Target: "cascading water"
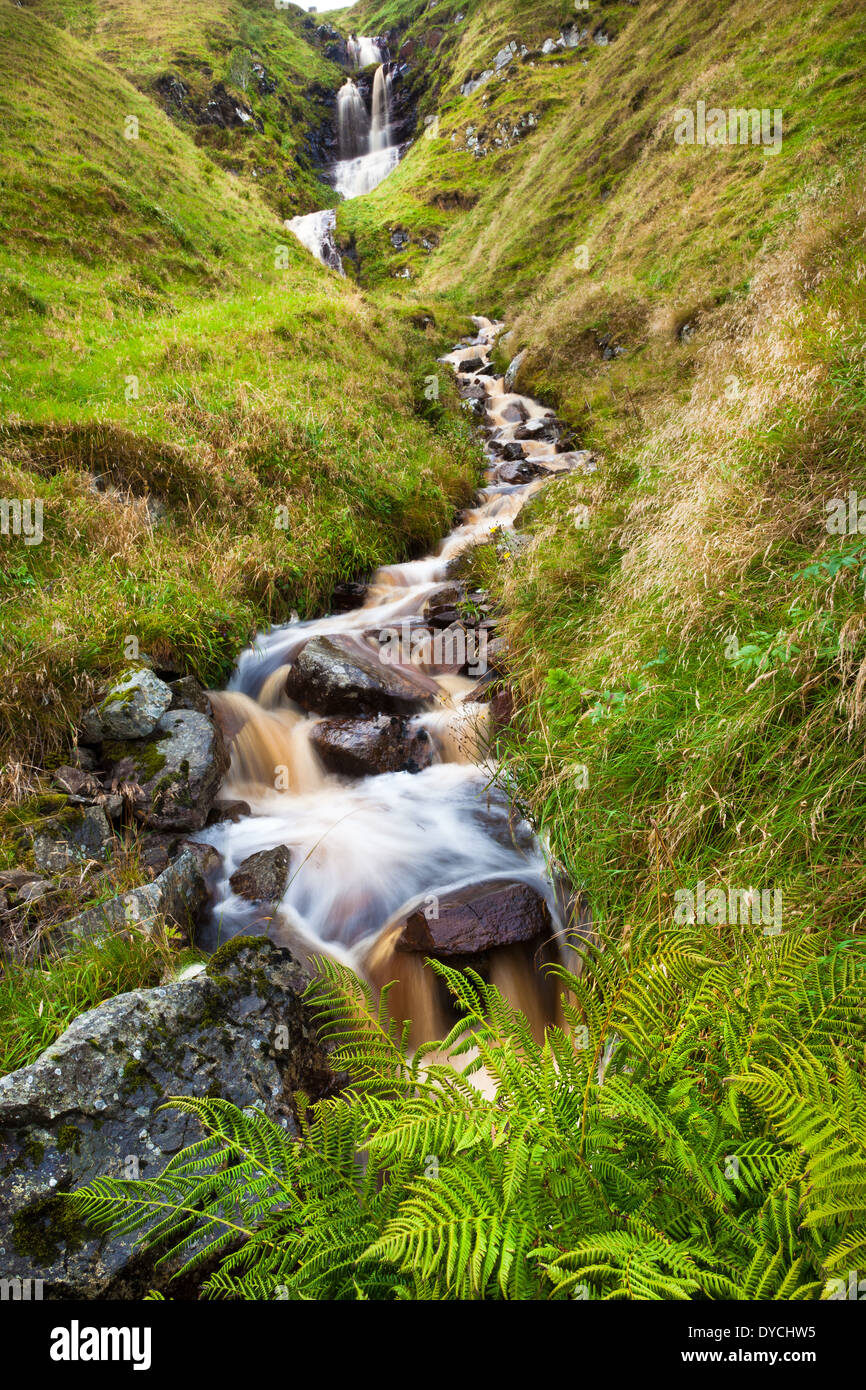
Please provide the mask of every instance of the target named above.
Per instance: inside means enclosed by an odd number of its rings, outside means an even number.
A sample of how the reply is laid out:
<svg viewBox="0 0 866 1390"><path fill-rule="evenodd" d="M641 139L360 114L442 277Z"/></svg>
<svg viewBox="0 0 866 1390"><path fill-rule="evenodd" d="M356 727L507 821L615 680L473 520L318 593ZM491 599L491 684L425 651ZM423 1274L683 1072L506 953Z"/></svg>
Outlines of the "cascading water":
<svg viewBox="0 0 866 1390"><path fill-rule="evenodd" d="M390 173L399 161L400 153L399 146L392 143L390 118L391 76L385 64L380 64L374 75L372 92L371 111L364 147L359 151L356 147L343 144L341 127L340 158L334 170L334 183L336 190L349 200L370 192Z"/></svg>
<svg viewBox="0 0 866 1390"><path fill-rule="evenodd" d="M340 159L353 159L365 155L371 149L370 122L362 96L354 81L349 78L340 89L337 96L337 116Z"/></svg>
<svg viewBox="0 0 866 1390"><path fill-rule="evenodd" d="M399 980L391 1004L396 1015L413 1019L415 1040L440 1034L448 1023L437 982L420 958L396 949L398 925L409 910L464 885L490 879L530 884L547 902L555 932L564 928L562 892L548 879L542 847L494 782L485 751L490 707L476 699L477 676L465 677L439 666L425 650L400 672L416 681L422 711L409 721L409 729L433 741L434 762L417 772L387 772L354 780L325 771L311 738L321 715L304 713L286 694L286 676L305 644L315 637L348 638L367 656L380 654L381 633L405 625L446 586L451 561L497 528L508 528L528 498L544 485L541 477L517 486L497 481L492 469L478 500L433 556L379 570L360 610L271 629L242 654L228 690L211 698L231 744L232 761L222 795L247 802L253 814L209 828L198 837L218 848L224 860L211 924L202 944L211 948L240 930L264 930L304 958L323 951L350 964L378 985ZM555 1015L554 993L537 973L538 956L516 945L490 953L490 975L539 1027ZM277 907L256 907L233 892L229 877L250 854L280 845L291 851L291 881ZM486 410L493 429L508 432L516 405L524 419L541 421L551 414L533 401L507 393L503 381L485 375ZM487 361L501 326L480 318L474 351ZM554 445L526 444L533 457L555 466ZM557 948L549 942L540 958L554 958ZM449 360L459 367L460 351Z"/></svg>
<svg viewBox="0 0 866 1390"><path fill-rule="evenodd" d="M366 66L368 62L380 62L373 77L371 111L368 115L363 96L355 81L348 79L337 93L337 124L339 157L331 172L335 190L346 199L352 199L370 192L381 183L396 166L400 158L400 147L392 142L391 119L391 98L392 78L388 64L381 62L381 52L373 40L360 37L348 40L350 57L354 55L353 42L364 61L355 62L356 67ZM291 218L285 225L325 264L342 272L342 263L333 241L336 218L334 209Z"/></svg>
<svg viewBox="0 0 866 1390"><path fill-rule="evenodd" d="M384 65L377 67L374 79L372 98L372 109L369 144L370 153L389 148L391 144L390 117L390 97L391 77Z"/></svg>
<svg viewBox="0 0 866 1390"><path fill-rule="evenodd" d="M349 58L355 68L360 69L367 67L375 63L382 63L385 55L377 40L366 36L350 35L347 41L347 50Z"/></svg>

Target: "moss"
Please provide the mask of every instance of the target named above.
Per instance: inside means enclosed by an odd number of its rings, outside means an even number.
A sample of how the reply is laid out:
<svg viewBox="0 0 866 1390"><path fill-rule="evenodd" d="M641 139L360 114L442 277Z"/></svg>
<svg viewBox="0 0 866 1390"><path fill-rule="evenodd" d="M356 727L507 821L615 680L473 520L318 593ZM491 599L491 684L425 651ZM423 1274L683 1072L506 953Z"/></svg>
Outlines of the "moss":
<svg viewBox="0 0 866 1390"><path fill-rule="evenodd" d="M57 1134L57 1149L62 1152L72 1152L80 1156L80 1149L81 1135L79 1130L70 1123L59 1127Z"/></svg>
<svg viewBox="0 0 866 1390"><path fill-rule="evenodd" d="M262 951L269 948L270 942L267 936L251 936L239 935L222 944L210 958L205 971L211 978L222 977L226 968L233 963L244 950Z"/></svg>
<svg viewBox="0 0 866 1390"><path fill-rule="evenodd" d="M69 1197L63 1193L39 1198L15 1214L12 1219L12 1239L16 1252L31 1259L38 1265L50 1265L61 1252L72 1253L80 1249L84 1241L84 1228Z"/></svg>
<svg viewBox="0 0 866 1390"><path fill-rule="evenodd" d="M34 1167L38 1167L41 1163L44 1157L45 1151L45 1147L44 1143L29 1136L22 1145L22 1152L30 1161Z"/></svg>
<svg viewBox="0 0 866 1390"><path fill-rule="evenodd" d="M112 741L105 743L103 751L106 759L110 764L128 759L132 761L139 784L144 784L153 780L165 768L166 758L159 750L158 740L144 741L134 741Z"/></svg>

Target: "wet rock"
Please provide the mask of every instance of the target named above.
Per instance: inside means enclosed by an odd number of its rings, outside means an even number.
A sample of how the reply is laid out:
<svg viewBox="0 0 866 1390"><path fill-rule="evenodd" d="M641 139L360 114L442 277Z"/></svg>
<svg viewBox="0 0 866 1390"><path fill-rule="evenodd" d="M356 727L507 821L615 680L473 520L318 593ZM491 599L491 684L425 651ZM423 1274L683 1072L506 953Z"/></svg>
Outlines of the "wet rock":
<svg viewBox="0 0 866 1390"><path fill-rule="evenodd" d="M287 676L286 694L304 708L328 715L373 714L383 712L406 716L419 712L437 691L435 683L413 669L392 664L382 659L362 643L346 636L312 638L304 646Z"/></svg>
<svg viewBox="0 0 866 1390"><path fill-rule="evenodd" d="M164 713L157 726L154 739L145 743L114 743L106 750L111 760L110 777L113 785L125 785L136 818L154 829L198 830L203 828L230 761L221 730L209 717L194 710L178 709Z"/></svg>
<svg viewBox="0 0 866 1390"><path fill-rule="evenodd" d="M331 613L343 613L356 610L362 606L366 598L368 587L366 583L354 581L344 581L337 584L332 594L328 609Z"/></svg>
<svg viewBox="0 0 866 1390"><path fill-rule="evenodd" d="M152 733L172 702L172 693L168 686L146 667L126 672L109 690L98 711L104 739L132 739L146 737Z"/></svg>
<svg viewBox="0 0 866 1390"><path fill-rule="evenodd" d="M182 709L191 710L210 716L211 712L211 705L206 692L201 684L193 676L186 676L170 684L171 698L170 710Z"/></svg>
<svg viewBox="0 0 866 1390"><path fill-rule="evenodd" d="M507 369L504 380L505 390L510 392L514 387L522 365L526 358L526 350L524 349L513 358Z"/></svg>
<svg viewBox="0 0 866 1390"><path fill-rule="evenodd" d="M499 413L503 422L511 424L518 424L524 422L527 418L527 411L525 406L515 400L506 404Z"/></svg>
<svg viewBox="0 0 866 1390"><path fill-rule="evenodd" d="M553 416L531 419L518 426L514 431L515 439L522 440L542 441L556 444L560 440L561 428Z"/></svg>
<svg viewBox="0 0 866 1390"><path fill-rule="evenodd" d="M104 810L100 807L90 807L85 810L64 812L63 818L52 818L33 838L33 860L41 872L51 875L61 874L72 866L93 859L105 860L108 856L113 838L113 832Z"/></svg>
<svg viewBox="0 0 866 1390"><path fill-rule="evenodd" d="M233 891L248 901L255 903L263 902L277 904L284 897L290 876L290 851L284 844L271 849L257 852L247 858L231 876L229 882Z"/></svg>
<svg viewBox="0 0 866 1390"><path fill-rule="evenodd" d="M494 438L490 440L489 446L492 453L503 460L519 462L525 458L525 451L519 442L511 440L503 440Z"/></svg>
<svg viewBox="0 0 866 1390"><path fill-rule="evenodd" d="M207 824L208 826L227 821L237 824L241 819L248 817L252 814L250 805L242 800L224 800L216 799L208 815Z"/></svg>
<svg viewBox="0 0 866 1390"><path fill-rule="evenodd" d="M419 909L407 916L397 943L398 949L429 954L437 957L472 956L496 947L510 945L550 935L552 922L547 903L534 888L521 881L486 880L452 892L438 899L438 918Z"/></svg>
<svg viewBox="0 0 866 1390"><path fill-rule="evenodd" d="M555 460L543 460L548 463L555 463L557 470L569 470L578 471L588 474L596 472L598 465L597 460L591 451L584 450L564 452L555 456Z"/></svg>
<svg viewBox="0 0 866 1390"><path fill-rule="evenodd" d="M540 465L524 460L520 462L506 462L496 468L494 481L511 485L523 485L542 475L545 471Z"/></svg>
<svg viewBox="0 0 866 1390"><path fill-rule="evenodd" d="M202 1135L193 1117L159 1108L169 1096L220 1096L241 1107L259 1107L276 1123L296 1133L292 1095L301 1089L314 1100L334 1089L334 1077L301 995L308 981L295 959L263 938L236 938L215 954L204 973L155 988L119 995L81 1016L35 1063L0 1079L0 1208L4 1213L3 1276L45 1280L45 1298L141 1298L148 1288L163 1285L179 1261L154 1269L152 1259L134 1252L134 1236L95 1237L76 1217L62 1195L100 1176L156 1178L172 1155Z"/></svg>
<svg viewBox="0 0 866 1390"><path fill-rule="evenodd" d="M61 925L56 931L61 940L68 944L84 938L99 939L133 927L138 931L150 936L164 921L179 927L192 939L197 922L206 905L208 897L207 885L195 855L187 851L165 869L154 881L86 910Z"/></svg>
<svg viewBox="0 0 866 1390"><path fill-rule="evenodd" d="M433 744L424 729L414 729L398 717L383 715L376 719L360 720L342 718L324 720L316 724L311 733L311 742L328 771L344 776L363 777L385 773L402 772L415 773L431 765L433 760Z"/></svg>
<svg viewBox="0 0 866 1390"><path fill-rule="evenodd" d="M467 380L459 383L458 388L459 395L464 401L468 401L482 403L487 400L487 393L481 383L475 380Z"/></svg>
<svg viewBox="0 0 866 1390"><path fill-rule="evenodd" d="M485 360L478 356L473 356L462 359L457 365L456 369L458 373L465 374L474 373L486 366Z"/></svg>

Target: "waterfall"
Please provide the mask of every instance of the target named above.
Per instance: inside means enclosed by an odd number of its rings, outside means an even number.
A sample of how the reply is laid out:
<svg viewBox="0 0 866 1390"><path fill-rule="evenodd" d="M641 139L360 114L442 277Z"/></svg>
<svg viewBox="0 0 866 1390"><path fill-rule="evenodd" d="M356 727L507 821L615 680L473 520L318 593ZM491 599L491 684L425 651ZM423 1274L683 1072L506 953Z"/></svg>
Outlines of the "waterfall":
<svg viewBox="0 0 866 1390"><path fill-rule="evenodd" d="M339 151L340 160L356 159L369 151L369 120L361 93L351 78L343 86L338 93L337 105Z"/></svg>
<svg viewBox="0 0 866 1390"><path fill-rule="evenodd" d="M350 35L347 41L347 54L355 69L361 69L376 63L381 63L385 56L381 47L375 39L366 36L356 35Z"/></svg>
<svg viewBox="0 0 866 1390"><path fill-rule="evenodd" d="M400 146L393 144L390 119L392 81L389 64L380 63L374 74L370 116L361 92L355 81L349 77L337 94L338 161L331 171L335 190L347 199L361 196L373 190L394 168L400 159ZM341 258L334 242L336 215L333 208L293 218L286 225L324 264L342 271ZM370 44L379 52L372 40L349 38L350 55L354 52L353 43L363 59L365 51L362 44Z"/></svg>
<svg viewBox="0 0 866 1390"><path fill-rule="evenodd" d="M384 64L377 68L374 78L369 152L387 149L391 144L390 119L390 95L391 79Z"/></svg>

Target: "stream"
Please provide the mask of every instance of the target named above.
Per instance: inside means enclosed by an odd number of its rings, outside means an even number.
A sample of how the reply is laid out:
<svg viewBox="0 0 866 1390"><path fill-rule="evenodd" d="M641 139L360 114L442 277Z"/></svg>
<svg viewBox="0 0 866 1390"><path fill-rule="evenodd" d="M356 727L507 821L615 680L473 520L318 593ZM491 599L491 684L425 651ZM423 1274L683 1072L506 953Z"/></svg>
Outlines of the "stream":
<svg viewBox="0 0 866 1390"><path fill-rule="evenodd" d="M507 536L520 510L550 474L574 466L579 456L560 451L553 413L529 398L512 394L489 367L490 354L505 325L476 317L477 336L441 360L455 369L462 389L481 399L488 435L486 481L475 502L433 555L378 570L360 608L310 621L297 621L266 631L242 654L228 688L211 699L231 742L231 765L220 796L246 802L252 814L208 828L198 838L216 847L224 859L214 909L201 944L210 950L235 933L262 930L306 960L321 952L343 961L377 985L396 980L391 1012L412 1020L416 1040L441 1035L452 1022L442 988L420 956L396 949L401 925L413 908L425 911L460 888L480 882L530 886L548 905L551 928L544 946L509 945L489 952L489 976L541 1031L555 1011L555 995L537 970L542 960L565 959L561 948L569 893L549 878L543 846L510 804L487 755L491 711L484 643L478 650L444 652L421 621L444 598L454 602L454 559L498 530ZM355 777L328 772L315 748L323 715L291 700L285 689L291 670L307 643L320 638L347 639L369 660L385 661L383 642L402 651L399 673L417 683L419 711L406 721L406 737L431 744L427 767ZM291 879L277 907L251 904L232 890L229 878L250 854L282 845L290 851ZM518 465L501 461L505 445L525 459L525 471L539 473L528 482L503 482ZM406 640L420 628L422 641Z"/></svg>

